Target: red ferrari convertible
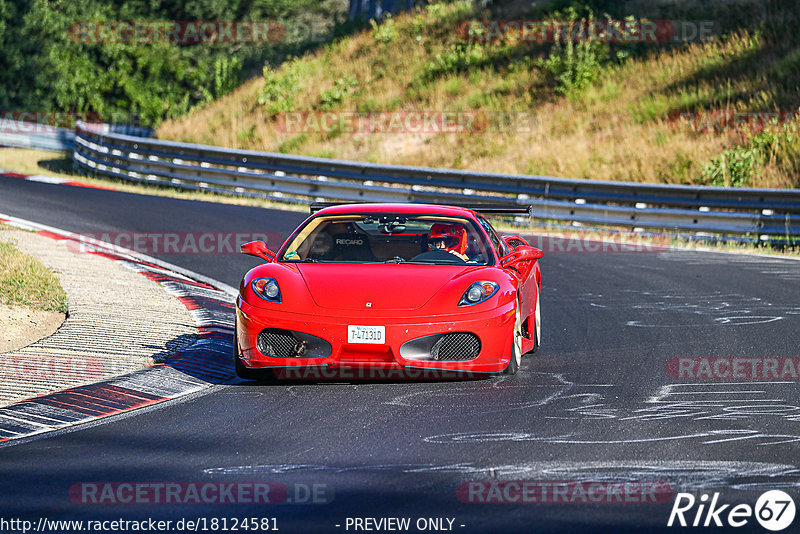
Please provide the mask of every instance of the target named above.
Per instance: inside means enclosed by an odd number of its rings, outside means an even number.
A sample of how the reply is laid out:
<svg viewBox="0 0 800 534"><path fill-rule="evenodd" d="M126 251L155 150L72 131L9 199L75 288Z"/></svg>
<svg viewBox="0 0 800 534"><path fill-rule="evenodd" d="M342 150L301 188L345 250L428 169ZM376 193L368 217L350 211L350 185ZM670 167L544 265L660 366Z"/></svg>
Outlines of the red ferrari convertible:
<svg viewBox="0 0 800 534"><path fill-rule="evenodd" d="M237 302L234 355L237 374L242 378L265 380L286 374L287 369L362 369L455 371L465 373L517 373L523 354L537 350L541 340L539 251L517 236L501 238L482 214L494 213L530 213L530 208L476 208L415 204L343 204L324 207L312 206L312 215L302 223L275 254L261 240L242 245L242 252L265 260L243 277Z"/></svg>

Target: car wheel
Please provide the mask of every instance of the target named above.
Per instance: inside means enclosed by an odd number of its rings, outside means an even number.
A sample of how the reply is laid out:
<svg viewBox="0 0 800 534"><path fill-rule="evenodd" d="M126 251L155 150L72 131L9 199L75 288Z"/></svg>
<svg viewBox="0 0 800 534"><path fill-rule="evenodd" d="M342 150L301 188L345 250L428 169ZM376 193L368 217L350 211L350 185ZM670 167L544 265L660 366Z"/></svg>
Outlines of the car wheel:
<svg viewBox="0 0 800 534"><path fill-rule="evenodd" d="M236 338L237 326L235 323L233 345L233 354L235 369L237 376L246 380L255 380L265 382L270 382L275 380L275 375L273 371L268 369L251 369L244 366L239 356L238 346L238 342Z"/></svg>
<svg viewBox="0 0 800 534"><path fill-rule="evenodd" d="M505 369L504 374L513 375L517 373L521 362L522 354L522 330L521 309L519 300L517 300L513 338L512 347L512 351L508 367Z"/></svg>
<svg viewBox="0 0 800 534"><path fill-rule="evenodd" d="M537 297L535 313L534 340L533 338L534 343L531 352L535 353L539 350L541 341L541 324L540 301L540 296L537 292Z"/></svg>

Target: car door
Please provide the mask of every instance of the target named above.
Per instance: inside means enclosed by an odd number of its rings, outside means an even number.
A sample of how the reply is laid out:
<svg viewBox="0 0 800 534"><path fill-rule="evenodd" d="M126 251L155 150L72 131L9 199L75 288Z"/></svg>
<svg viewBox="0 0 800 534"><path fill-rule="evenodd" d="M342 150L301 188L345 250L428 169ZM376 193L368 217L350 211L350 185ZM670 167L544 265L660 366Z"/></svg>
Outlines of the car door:
<svg viewBox="0 0 800 534"><path fill-rule="evenodd" d="M530 283L533 278L533 268L536 261L526 261L516 264L515 267L505 269L519 280L518 289L518 293L522 310L522 316L523 320L533 315L536 298L536 282ZM478 214L478 221L486 232L492 244L500 258L510 253L511 249L505 241L499 235L490 223L483 217Z"/></svg>

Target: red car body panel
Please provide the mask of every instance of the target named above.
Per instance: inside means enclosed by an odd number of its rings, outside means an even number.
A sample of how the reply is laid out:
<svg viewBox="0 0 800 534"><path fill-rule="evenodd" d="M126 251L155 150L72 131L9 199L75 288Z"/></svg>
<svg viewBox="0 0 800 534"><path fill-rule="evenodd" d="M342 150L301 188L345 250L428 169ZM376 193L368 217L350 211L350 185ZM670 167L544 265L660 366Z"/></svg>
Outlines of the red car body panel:
<svg viewBox="0 0 800 534"><path fill-rule="evenodd" d="M442 369L481 373L499 373L507 368L511 357L517 297L521 302L522 320L533 320L539 290L540 274L537 260L525 261L512 268L503 268L495 250L492 265L436 265L361 263L305 263L273 261L256 266L243 277L237 302L236 336L237 350L242 365L251 369L311 367L341 368L354 367ZM471 332L479 337L481 346L478 357L467 361L423 361L405 358L401 353L401 346L407 342L424 336L454 332ZM330 343L332 350L329 356L320 358L266 356L259 351L257 337L263 329L280 329L310 334ZM314 215L381 213L398 213L457 216L477 222L475 212L464 208L411 204L360 204L328 207ZM385 326L385 339L383 344L348 343L348 325ZM458 302L472 283L490 280L500 287L487 301L459 308ZM257 296L250 285L255 278L274 278L280 287L282 302L271 302ZM523 354L533 348L533 339L522 337ZM280 259L294 236L290 236L276 256Z"/></svg>

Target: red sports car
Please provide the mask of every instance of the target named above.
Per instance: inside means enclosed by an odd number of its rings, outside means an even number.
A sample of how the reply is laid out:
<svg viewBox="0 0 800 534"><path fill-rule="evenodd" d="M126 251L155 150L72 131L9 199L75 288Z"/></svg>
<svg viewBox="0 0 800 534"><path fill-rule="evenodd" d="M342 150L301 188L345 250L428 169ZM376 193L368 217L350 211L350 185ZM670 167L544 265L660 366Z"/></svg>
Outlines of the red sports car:
<svg viewBox="0 0 800 534"><path fill-rule="evenodd" d="M266 380L287 374L290 369L337 371L359 369L456 371L462 373L516 373L524 353L538 350L541 337L539 251L517 236L501 238L482 213L530 213L530 208L476 208L415 204L339 204L318 209L312 206L312 215L301 224L275 254L261 240L242 245L242 252L265 260L243 277L237 302L234 355L237 374L242 378Z"/></svg>

